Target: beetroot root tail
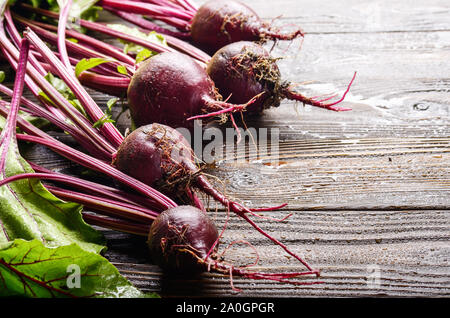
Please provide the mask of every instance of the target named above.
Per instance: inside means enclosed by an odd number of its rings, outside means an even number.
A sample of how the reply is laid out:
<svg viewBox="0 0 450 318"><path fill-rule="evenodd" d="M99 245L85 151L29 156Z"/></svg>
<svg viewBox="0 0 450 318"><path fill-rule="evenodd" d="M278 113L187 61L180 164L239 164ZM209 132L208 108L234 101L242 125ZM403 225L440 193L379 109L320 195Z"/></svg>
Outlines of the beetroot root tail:
<svg viewBox="0 0 450 318"><path fill-rule="evenodd" d="M248 106L252 104L261 96L266 92L263 92L251 98L247 103L243 104L232 104L225 101L210 101L206 102L206 111L211 110L211 111L204 114L189 117L187 120L192 120L205 118L222 115L223 114L239 112L245 111Z"/></svg>
<svg viewBox="0 0 450 318"><path fill-rule="evenodd" d="M321 284L325 283L322 281L293 280L293 278L297 278L301 276L312 275L318 276L315 271L295 272L268 273L262 272L244 270L243 268L239 268L228 264L220 263L214 260L210 261L208 268L209 270L213 269L219 272L226 273L230 276L230 280L231 284L233 290L240 292L240 289L236 288L233 283L233 275L244 277L255 280L269 280L287 284L296 285L312 285Z"/></svg>
<svg viewBox="0 0 450 318"><path fill-rule="evenodd" d="M309 272L319 276L319 270L314 269L305 261L299 256L293 252L289 250L287 246L278 240L267 233L262 229L245 214L251 212L246 208L238 204L238 208L233 202L230 207L233 212L237 214L245 220L254 228L263 235L265 236L274 243L282 248L287 253L296 259L307 268Z"/></svg>
<svg viewBox="0 0 450 318"><path fill-rule="evenodd" d="M284 244L278 240L267 233L261 228L252 220L251 220L247 214L254 215L254 212L242 205L236 202L231 201L224 195L220 192L216 190L206 178L201 174L196 180L196 185L200 190L209 195L231 211L241 217L251 225L254 229L274 243L280 247L287 253L293 257L306 267L309 271L314 273L319 277L319 270L312 269L310 265L299 256L293 252ZM284 204L279 207L285 206Z"/></svg>
<svg viewBox="0 0 450 318"><path fill-rule="evenodd" d="M323 108L334 111L350 111L352 108L347 108L341 107L336 105L340 103L344 100L352 85L356 77L357 72L355 72L344 93L340 99L334 102L328 103L324 103L334 97L335 95L330 97L319 100L315 99L319 97L307 97L299 93L294 91L290 85L285 91L286 98L302 102L302 103L317 107Z"/></svg>
<svg viewBox="0 0 450 318"><path fill-rule="evenodd" d="M284 34L277 29L273 31L270 29L267 31L263 32L262 37L265 38L269 38L273 40L278 40L289 41L295 39L299 37L304 37L305 33L300 29L298 29L290 33Z"/></svg>

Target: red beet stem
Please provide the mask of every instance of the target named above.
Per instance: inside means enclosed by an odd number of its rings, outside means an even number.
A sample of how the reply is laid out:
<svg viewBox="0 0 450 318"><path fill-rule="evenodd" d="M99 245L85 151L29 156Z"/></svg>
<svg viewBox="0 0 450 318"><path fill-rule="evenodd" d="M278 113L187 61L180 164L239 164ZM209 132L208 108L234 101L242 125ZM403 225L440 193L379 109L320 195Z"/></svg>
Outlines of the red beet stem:
<svg viewBox="0 0 450 318"><path fill-rule="evenodd" d="M107 94L120 97L126 96L127 90L130 83L130 79L125 77L115 76L111 76L93 73L94 72L84 71L77 77L83 85Z"/></svg>
<svg viewBox="0 0 450 318"><path fill-rule="evenodd" d="M50 175L57 177L50 179L57 183L62 183L79 190L93 194L101 195L114 200L134 205L138 209L145 208L143 209L158 210L159 206L154 201L149 198L134 194L112 187L106 186L106 185L89 181L75 177L62 174L42 167L32 162L27 161L35 172Z"/></svg>
<svg viewBox="0 0 450 318"><path fill-rule="evenodd" d="M190 22L193 18L193 14L185 10L174 8L169 6L165 6L157 5L146 3L141 3L134 1L125 1L107 0L103 0L99 2L100 6L106 5L115 9L129 13L133 13L155 18L166 23L175 27L181 30L189 30Z"/></svg>
<svg viewBox="0 0 450 318"><path fill-rule="evenodd" d="M2 131L0 142L1 149L0 158L0 175L4 176L5 172L7 155L11 142L15 139L16 127L20 102L25 82L26 68L28 60L28 56L30 45L29 41L24 38L21 42L18 65L14 85L10 110L6 120L6 123Z"/></svg>
<svg viewBox="0 0 450 318"><path fill-rule="evenodd" d="M115 152L115 148L111 146L87 120L84 116L69 103L32 65L28 64L27 67L27 72L30 78L39 84L39 88L56 104L59 109L87 135L95 146L104 151L111 153ZM7 57L13 67L18 59L19 57L19 53L12 43L9 40L5 33L3 26L0 29L0 47L3 53L3 55ZM33 93L38 99L42 101L42 96L40 95L40 91L36 86L36 84L27 77L25 77L28 86L33 89ZM59 62L60 59L54 58Z"/></svg>
<svg viewBox="0 0 450 318"><path fill-rule="evenodd" d="M91 48L96 52L99 52L115 59L123 63L128 66L132 66L135 64L135 60L130 56L124 53L117 47L99 40L90 36L86 34L81 33L75 30L66 29L66 35L77 40L85 45L87 45ZM38 27L51 31L57 31L57 27L53 25L40 22L36 21L32 21L17 15L13 15L15 19L29 26L33 26Z"/></svg>
<svg viewBox="0 0 450 318"><path fill-rule="evenodd" d="M60 8L60 10L57 31L58 36L57 38L58 48L60 55L61 60L65 66L70 70L72 66L69 59L65 42L66 42L66 30L67 22L72 4L72 0L67 0Z"/></svg>
<svg viewBox="0 0 450 318"><path fill-rule="evenodd" d="M58 35L44 28L43 28L42 24L20 17L14 14L14 19L32 30L36 33L43 39L53 44L58 44ZM111 59L111 56L100 53L99 51L80 44L71 41L65 40L66 47L70 52L81 56L92 57L96 57L100 58ZM131 65L125 64L126 67L131 70ZM118 65L120 63L114 62Z"/></svg>
<svg viewBox="0 0 450 318"><path fill-rule="evenodd" d="M153 42L141 39L127 34L113 29L104 24L90 21L82 19L79 19L80 26L90 30L114 37L129 42L139 45L157 53L168 52L172 52L176 50L166 46ZM25 4L21 4L21 7L28 10L54 19L58 19L58 14L54 12L38 8L35 8L29 5Z"/></svg>
<svg viewBox="0 0 450 318"><path fill-rule="evenodd" d="M48 185L45 187L56 196L63 200L81 204L88 209L94 209L98 211L102 211L103 214L133 221L145 224L149 224L156 218L158 214L152 211L145 212L138 210L132 205L127 204L102 197L59 188Z"/></svg>
<svg viewBox="0 0 450 318"><path fill-rule="evenodd" d="M139 223L131 222L120 219L96 215L94 214L83 212L83 219L89 224L98 226L121 232L147 237L150 225ZM93 212L98 212L94 210Z"/></svg>
<svg viewBox="0 0 450 318"><path fill-rule="evenodd" d="M98 106L89 94L87 94L81 84L75 76L75 74L67 69L45 44L31 29L27 28L24 33L24 35L35 47L43 56L49 64L54 65L59 75L66 83L80 102L92 121L96 122L100 120L104 117L104 113ZM110 123L106 123L99 128L102 133L112 144L116 146L120 145L124 138L116 127Z"/></svg>
<svg viewBox="0 0 450 318"><path fill-rule="evenodd" d="M211 58L210 56L201 50L185 41L191 37L187 33L177 32L175 33L160 27L153 23L136 15L118 11L116 10L110 9L112 13L113 13L125 20L136 25L141 28L143 28L146 32L150 31L154 31L164 35L168 45L176 49L181 52L189 55L199 60L206 64Z"/></svg>
<svg viewBox="0 0 450 318"><path fill-rule="evenodd" d="M20 46L21 38L22 38L20 34L14 24L13 21L9 7L10 6L7 6L4 12L4 16L6 21L6 28L8 32L8 33L16 46L18 47ZM41 67L39 63L36 62L34 55L34 54L30 49L29 56L29 61L42 75L46 74L45 70Z"/></svg>
<svg viewBox="0 0 450 318"><path fill-rule="evenodd" d="M50 137L46 138L39 137L21 134L17 134L17 138L21 140L41 144L46 146L70 160L95 171L99 171L117 180L122 183L159 203L160 207L165 209L176 206L178 205L169 198L147 185L123 173L111 166L109 164L95 158L89 156L62 143ZM23 127L28 127L22 120L21 125Z"/></svg>
<svg viewBox="0 0 450 318"><path fill-rule="evenodd" d="M168 30L148 20L143 18L136 14L121 11L113 8L103 4L103 9L104 9L110 12L126 21L131 23L141 28L151 31L155 31L161 34L167 35L182 39L189 39L190 37L189 33L185 32L175 31Z"/></svg>
<svg viewBox="0 0 450 318"><path fill-rule="evenodd" d="M26 108L23 110L35 116L37 116L46 119L50 122L54 124L58 127L64 130L73 136L76 141L86 150L88 151L97 158L104 160L111 160L111 155L107 153L100 151L96 148L86 139L87 137L79 130L74 126L69 125L66 123L61 121L50 114L52 113L47 112L41 108L38 108L30 112L31 106L30 108ZM0 114L5 117L9 114L9 109L7 108L8 102L0 100Z"/></svg>
<svg viewBox="0 0 450 318"><path fill-rule="evenodd" d="M152 4L133 1L119 0L101 0L99 3L100 6L105 5L127 12L131 13L135 13L143 15L163 17L174 17L178 19L186 21L190 21L193 17L193 15L188 13L186 10L182 10L167 6L156 5Z"/></svg>
<svg viewBox="0 0 450 318"><path fill-rule="evenodd" d="M96 197L96 200L112 203L116 206L120 206L132 210L132 213L137 212L138 216L144 214L155 218L159 213L153 211L147 208L137 205L133 202L122 196L106 190L96 184L95 183L57 173L46 173L34 172L32 173L24 173L11 176L0 181L0 186L15 181L25 179L32 179L49 180L61 183L84 191L83 195L90 198ZM81 198L81 192L77 192L80 193L77 197ZM59 191L63 191L65 189L59 189ZM70 193L77 193L73 191Z"/></svg>

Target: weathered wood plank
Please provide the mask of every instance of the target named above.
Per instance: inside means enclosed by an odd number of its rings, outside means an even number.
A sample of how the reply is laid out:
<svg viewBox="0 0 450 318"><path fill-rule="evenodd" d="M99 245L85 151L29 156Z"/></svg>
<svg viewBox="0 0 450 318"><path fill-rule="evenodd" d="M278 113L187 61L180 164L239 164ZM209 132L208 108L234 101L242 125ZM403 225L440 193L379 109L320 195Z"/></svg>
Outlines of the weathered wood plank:
<svg viewBox="0 0 450 318"><path fill-rule="evenodd" d="M401 33L387 36L377 33L366 35L359 34L343 35L315 35L306 40L296 57L287 57L277 62L285 79L297 83L307 83L297 88L310 96L323 95L334 93L342 94L353 72L357 71L357 77L342 106L353 108L352 112L337 114L315 109L311 107L299 108L299 116L314 120L315 115L326 123L358 121L362 124L369 122L383 124L387 122L410 123L447 123L450 115L448 69L442 62L450 58L449 51L443 47L450 47L450 32L445 32L416 34L408 37ZM284 101L291 106L283 111L277 110L269 114L274 118L292 121L289 117L294 116L292 102ZM426 48L430 42L445 45L440 49ZM274 56L283 56L282 45L273 52Z"/></svg>
<svg viewBox="0 0 450 318"><path fill-rule="evenodd" d="M403 208L424 208L431 207L448 208L450 204L450 186L449 179L448 155L416 154L409 155L401 154L392 158L392 154L382 157L367 157L361 156L338 158L329 158L323 157L319 154L311 154L311 158L300 159L301 155L296 161L287 161L280 166L252 165L235 165L223 166L213 174L225 183L227 194L251 206L264 206L288 203L291 208L314 209L336 209L347 208L352 209ZM221 183L216 186L221 187Z"/></svg>

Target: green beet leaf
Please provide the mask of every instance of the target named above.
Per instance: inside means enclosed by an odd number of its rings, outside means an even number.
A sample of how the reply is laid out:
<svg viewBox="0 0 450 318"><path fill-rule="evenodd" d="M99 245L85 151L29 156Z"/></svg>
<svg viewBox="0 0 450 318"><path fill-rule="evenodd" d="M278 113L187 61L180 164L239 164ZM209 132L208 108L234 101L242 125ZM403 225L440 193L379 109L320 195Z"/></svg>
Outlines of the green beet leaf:
<svg viewBox="0 0 450 318"><path fill-rule="evenodd" d="M19 238L27 240L37 239L50 247L58 246L76 243L81 247L89 251L98 253L104 249L105 240L102 234L86 224L81 215L82 205L63 201L57 198L46 189L39 180L33 179L26 180L19 180L0 187L0 244ZM34 172L27 162L20 156L16 142L12 142L8 150L5 171L0 174L0 179L21 173L30 173Z"/></svg>
<svg viewBox="0 0 450 318"><path fill-rule="evenodd" d="M165 46L168 46L166 40L163 35L159 34L155 31L151 31L147 33L141 31L135 27L131 27L121 24L108 24L107 26L112 29L132 36L138 38ZM137 64L150 57L158 53L156 53L139 45L122 40L120 40L124 45L123 49L124 53L136 53L136 64Z"/></svg>
<svg viewBox="0 0 450 318"><path fill-rule="evenodd" d="M120 274L116 268L103 257L95 253L88 252L82 249L78 245L74 244L52 248L47 247L39 240L27 241L18 239L0 248L0 297L20 296L40 298L61 297L77 297L116 298L159 297L155 294L147 294L143 293L133 286Z"/></svg>
<svg viewBox="0 0 450 318"><path fill-rule="evenodd" d="M98 66L104 63L112 62L115 60L104 58L90 58L88 59L84 58L78 62L75 68L75 75L78 77L83 72L90 69Z"/></svg>
<svg viewBox="0 0 450 318"><path fill-rule="evenodd" d="M105 240L103 235L84 222L81 215L82 205L60 200L53 195L36 179L16 181L0 187L0 297L11 296L47 298L48 297L134 297L159 297L155 294L144 294L130 284L109 261L99 254L105 249ZM12 140L8 148L5 170L0 173L0 180L19 173L34 172L27 162L20 156L16 141ZM0 116L0 129L6 121ZM1 154L4 146L0 146Z"/></svg>
<svg viewBox="0 0 450 318"><path fill-rule="evenodd" d="M80 18L91 21L94 21L98 19L98 14L103 8L95 5L99 0L73 0L71 6L70 15L70 19L75 20ZM47 9L52 11L59 12L60 6L65 5L66 1L62 0L27 0L31 5L35 7Z"/></svg>

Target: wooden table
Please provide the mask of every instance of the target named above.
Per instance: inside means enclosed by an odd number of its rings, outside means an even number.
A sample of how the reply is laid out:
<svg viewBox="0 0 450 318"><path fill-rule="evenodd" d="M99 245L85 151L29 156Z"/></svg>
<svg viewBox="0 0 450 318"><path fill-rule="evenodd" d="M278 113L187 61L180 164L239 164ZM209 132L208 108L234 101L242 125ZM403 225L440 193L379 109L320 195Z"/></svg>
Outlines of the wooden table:
<svg viewBox="0 0 450 318"><path fill-rule="evenodd" d="M445 0L417 1L334 1L282 0L275 2L248 0L248 4L265 19L280 17L275 23L301 25L307 34L299 51L300 42L278 44L271 53L284 58L278 63L285 79L304 84L300 88L310 95L321 95L335 92L342 93L354 72L358 71L356 80L342 106L351 107L352 111L338 113L284 101L280 107L267 110L261 118L246 120L247 126L279 133L278 151L263 158L247 158L239 149L232 158L220 161L209 173L225 181L228 194L252 207L270 206L285 203L290 204L280 211L263 214L278 218L292 213L291 217L282 222L255 218L259 225L321 271L322 285L298 286L233 277L234 286L242 290L239 294L233 291L228 276L209 273L196 277L169 277L151 262L145 247L145 240L126 234L105 230L109 248L106 257L136 286L145 291L154 291L165 297L280 297L390 297L403 296L446 297L450 296L450 147L450 3ZM240 219L232 214L222 240L222 247L236 240L247 240L258 250L260 260L255 269L267 271L292 271L305 270L303 266ZM226 255L228 261L241 265L254 261L255 254L247 244L233 245ZM27 155L51 168L67 168L67 162L39 147ZM211 203L212 216L220 229L228 216L225 210ZM97 101L104 106L109 97L94 94ZM275 165L272 161L277 155L279 159Z"/></svg>

